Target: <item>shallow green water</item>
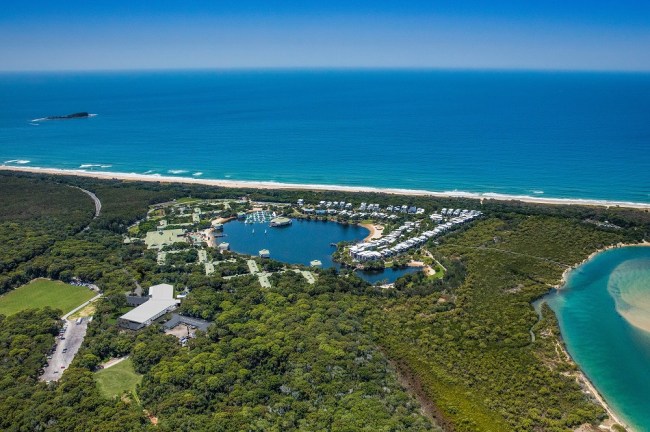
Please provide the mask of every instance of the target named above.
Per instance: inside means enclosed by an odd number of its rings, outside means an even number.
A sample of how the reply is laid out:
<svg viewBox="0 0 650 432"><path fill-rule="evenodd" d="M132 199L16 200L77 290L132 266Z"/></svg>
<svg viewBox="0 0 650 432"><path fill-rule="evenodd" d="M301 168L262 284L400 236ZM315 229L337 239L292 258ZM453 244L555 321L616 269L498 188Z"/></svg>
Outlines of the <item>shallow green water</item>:
<svg viewBox="0 0 650 432"><path fill-rule="evenodd" d="M606 400L628 425L641 432L650 430L650 332L641 329L640 325L650 322L650 247L627 247L603 252L569 274L565 289L554 292L544 299L557 314L561 330L569 352Z"/></svg>

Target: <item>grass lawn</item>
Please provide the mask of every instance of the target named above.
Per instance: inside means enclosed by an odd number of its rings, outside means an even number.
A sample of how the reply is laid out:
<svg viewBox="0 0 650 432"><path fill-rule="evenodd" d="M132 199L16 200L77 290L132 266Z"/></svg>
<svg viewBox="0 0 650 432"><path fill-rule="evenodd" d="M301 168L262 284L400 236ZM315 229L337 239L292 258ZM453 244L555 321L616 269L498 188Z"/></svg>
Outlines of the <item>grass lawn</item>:
<svg viewBox="0 0 650 432"><path fill-rule="evenodd" d="M183 197L178 199L177 198L176 203L188 204L187 203L202 201L198 199L190 197Z"/></svg>
<svg viewBox="0 0 650 432"><path fill-rule="evenodd" d="M431 276L428 278L433 280L436 279L440 279L444 277L445 273L445 271L443 267L438 264L438 265L433 266L434 270L435 270L435 274Z"/></svg>
<svg viewBox="0 0 650 432"><path fill-rule="evenodd" d="M29 283L5 294L0 297L0 314L11 315L23 310L31 308L42 308L48 306L62 311L66 313L90 299L97 294L86 287L69 285L59 281L53 281L45 279L35 279Z"/></svg>
<svg viewBox="0 0 650 432"><path fill-rule="evenodd" d="M136 384L140 383L143 377L134 371L131 359L129 358L115 365L97 372L94 375L102 394L106 397L111 398L120 395L126 391L130 391L135 394Z"/></svg>

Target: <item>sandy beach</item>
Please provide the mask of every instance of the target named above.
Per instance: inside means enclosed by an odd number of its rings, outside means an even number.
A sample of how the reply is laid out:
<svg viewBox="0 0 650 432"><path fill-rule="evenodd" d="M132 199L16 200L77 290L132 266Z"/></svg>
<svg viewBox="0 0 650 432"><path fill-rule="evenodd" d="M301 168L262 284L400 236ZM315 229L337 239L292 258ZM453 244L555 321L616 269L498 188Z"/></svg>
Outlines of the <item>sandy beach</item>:
<svg viewBox="0 0 650 432"><path fill-rule="evenodd" d="M476 193L456 191L437 192L433 191L407 189L333 185L281 183L270 181L253 181L209 179L128 173L93 171L88 171L76 169L62 169L0 165L0 170L57 175L66 175L104 179L113 179L129 181L142 181L168 183L174 183L197 184L230 188L238 188L302 190L360 192L381 193L410 196L424 196L448 198L466 198L483 200L490 199L501 201L518 201L542 204L604 206L609 207L614 206L643 209L650 209L650 203L638 203L619 201L533 197L522 195L508 195L493 193Z"/></svg>
<svg viewBox="0 0 650 432"><path fill-rule="evenodd" d="M384 228L383 226L370 223L361 223L359 225L369 230L370 231L368 235L364 240L364 242L367 242L371 240L381 238L383 234L383 230Z"/></svg>

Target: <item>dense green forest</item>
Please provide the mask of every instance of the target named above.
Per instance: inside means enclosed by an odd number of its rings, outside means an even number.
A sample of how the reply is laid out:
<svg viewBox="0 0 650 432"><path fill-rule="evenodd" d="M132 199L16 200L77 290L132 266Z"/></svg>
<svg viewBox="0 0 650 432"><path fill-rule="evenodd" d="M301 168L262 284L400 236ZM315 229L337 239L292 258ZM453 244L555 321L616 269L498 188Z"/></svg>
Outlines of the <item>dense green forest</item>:
<svg viewBox="0 0 650 432"><path fill-rule="evenodd" d="M449 431L569 431L584 423L597 424L604 416L604 410L586 397L572 378L564 375L576 367L557 355L558 329L552 312L546 308L542 320L529 304L559 282L561 273L599 248L622 241L631 242L650 237L650 213L630 209L569 206L546 206L527 203L306 191L239 190L187 185L110 181L73 177L0 173L0 273L1 289L8 290L36 277L95 282L104 292L79 354L58 383L42 384L35 379L57 330L57 311L28 311L0 319L1 360L0 409L11 414L0 419L2 430L252 430L357 431L438 430L432 419ZM150 205L189 196L200 198L236 198L244 195L268 202L338 200L417 205L432 211L444 207L479 208L487 217L426 247L448 268L444 278L433 281L416 274L403 278L390 291L372 287L351 273L319 270L315 285L293 272L272 275L272 288L261 290L255 277L221 278L220 273L206 277L201 266L157 266L155 254L145 250L143 244L122 242L128 227L144 217ZM184 348L155 325L139 332L121 331L115 321L127 309L124 292L163 281L191 291L181 307L183 313L215 322L206 334L200 334ZM145 376L135 395L109 400L102 398L91 373L107 358L130 355L137 372ZM93 191L102 202L102 215L93 221L93 204L88 196L70 185ZM606 220L621 227L613 230L589 222Z"/></svg>
<svg viewBox="0 0 650 432"><path fill-rule="evenodd" d="M89 197L79 190L68 186L60 186L49 181L9 177L3 177L0 192L0 293L25 282L20 276L20 272L13 272L17 266L43 253L58 240L64 239L68 236L83 229L90 221L93 215L92 203Z"/></svg>

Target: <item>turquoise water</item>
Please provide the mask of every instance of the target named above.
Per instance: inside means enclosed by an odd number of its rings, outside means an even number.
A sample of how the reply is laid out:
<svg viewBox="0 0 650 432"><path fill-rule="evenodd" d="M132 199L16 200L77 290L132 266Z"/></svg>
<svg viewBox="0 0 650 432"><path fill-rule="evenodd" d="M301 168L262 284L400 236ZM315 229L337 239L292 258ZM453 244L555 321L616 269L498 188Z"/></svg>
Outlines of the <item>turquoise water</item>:
<svg viewBox="0 0 650 432"><path fill-rule="evenodd" d="M365 71L286 71L67 73L0 74L0 163L15 165L236 180L259 180L312 184L330 184L571 198L650 202L650 74L432 71ZM31 119L82 111L99 114L89 119L30 123Z"/></svg>
<svg viewBox="0 0 650 432"><path fill-rule="evenodd" d="M339 267L332 259L332 255L336 248L330 244L345 241L361 241L370 233L366 228L354 225L345 225L332 222L316 221L294 220L291 226L270 228L267 224L260 223L246 224L241 221L233 221L224 225L224 236L222 240L229 243L232 251L256 256L261 249L269 249L272 258L287 263L308 265L313 260L321 260L322 268ZM389 270L382 272L356 272L359 276L371 283L382 281L392 282L399 277L418 270L413 268L397 270Z"/></svg>
<svg viewBox="0 0 650 432"><path fill-rule="evenodd" d="M628 247L602 252L569 274L565 289L554 292L545 298L558 317L561 330L569 352L610 405L627 423L638 431L650 432L650 333L633 326L619 311L630 312L630 308L636 304L643 310L636 317L648 319L647 310L642 308L650 302L650 247ZM639 311L631 310L633 315Z"/></svg>

